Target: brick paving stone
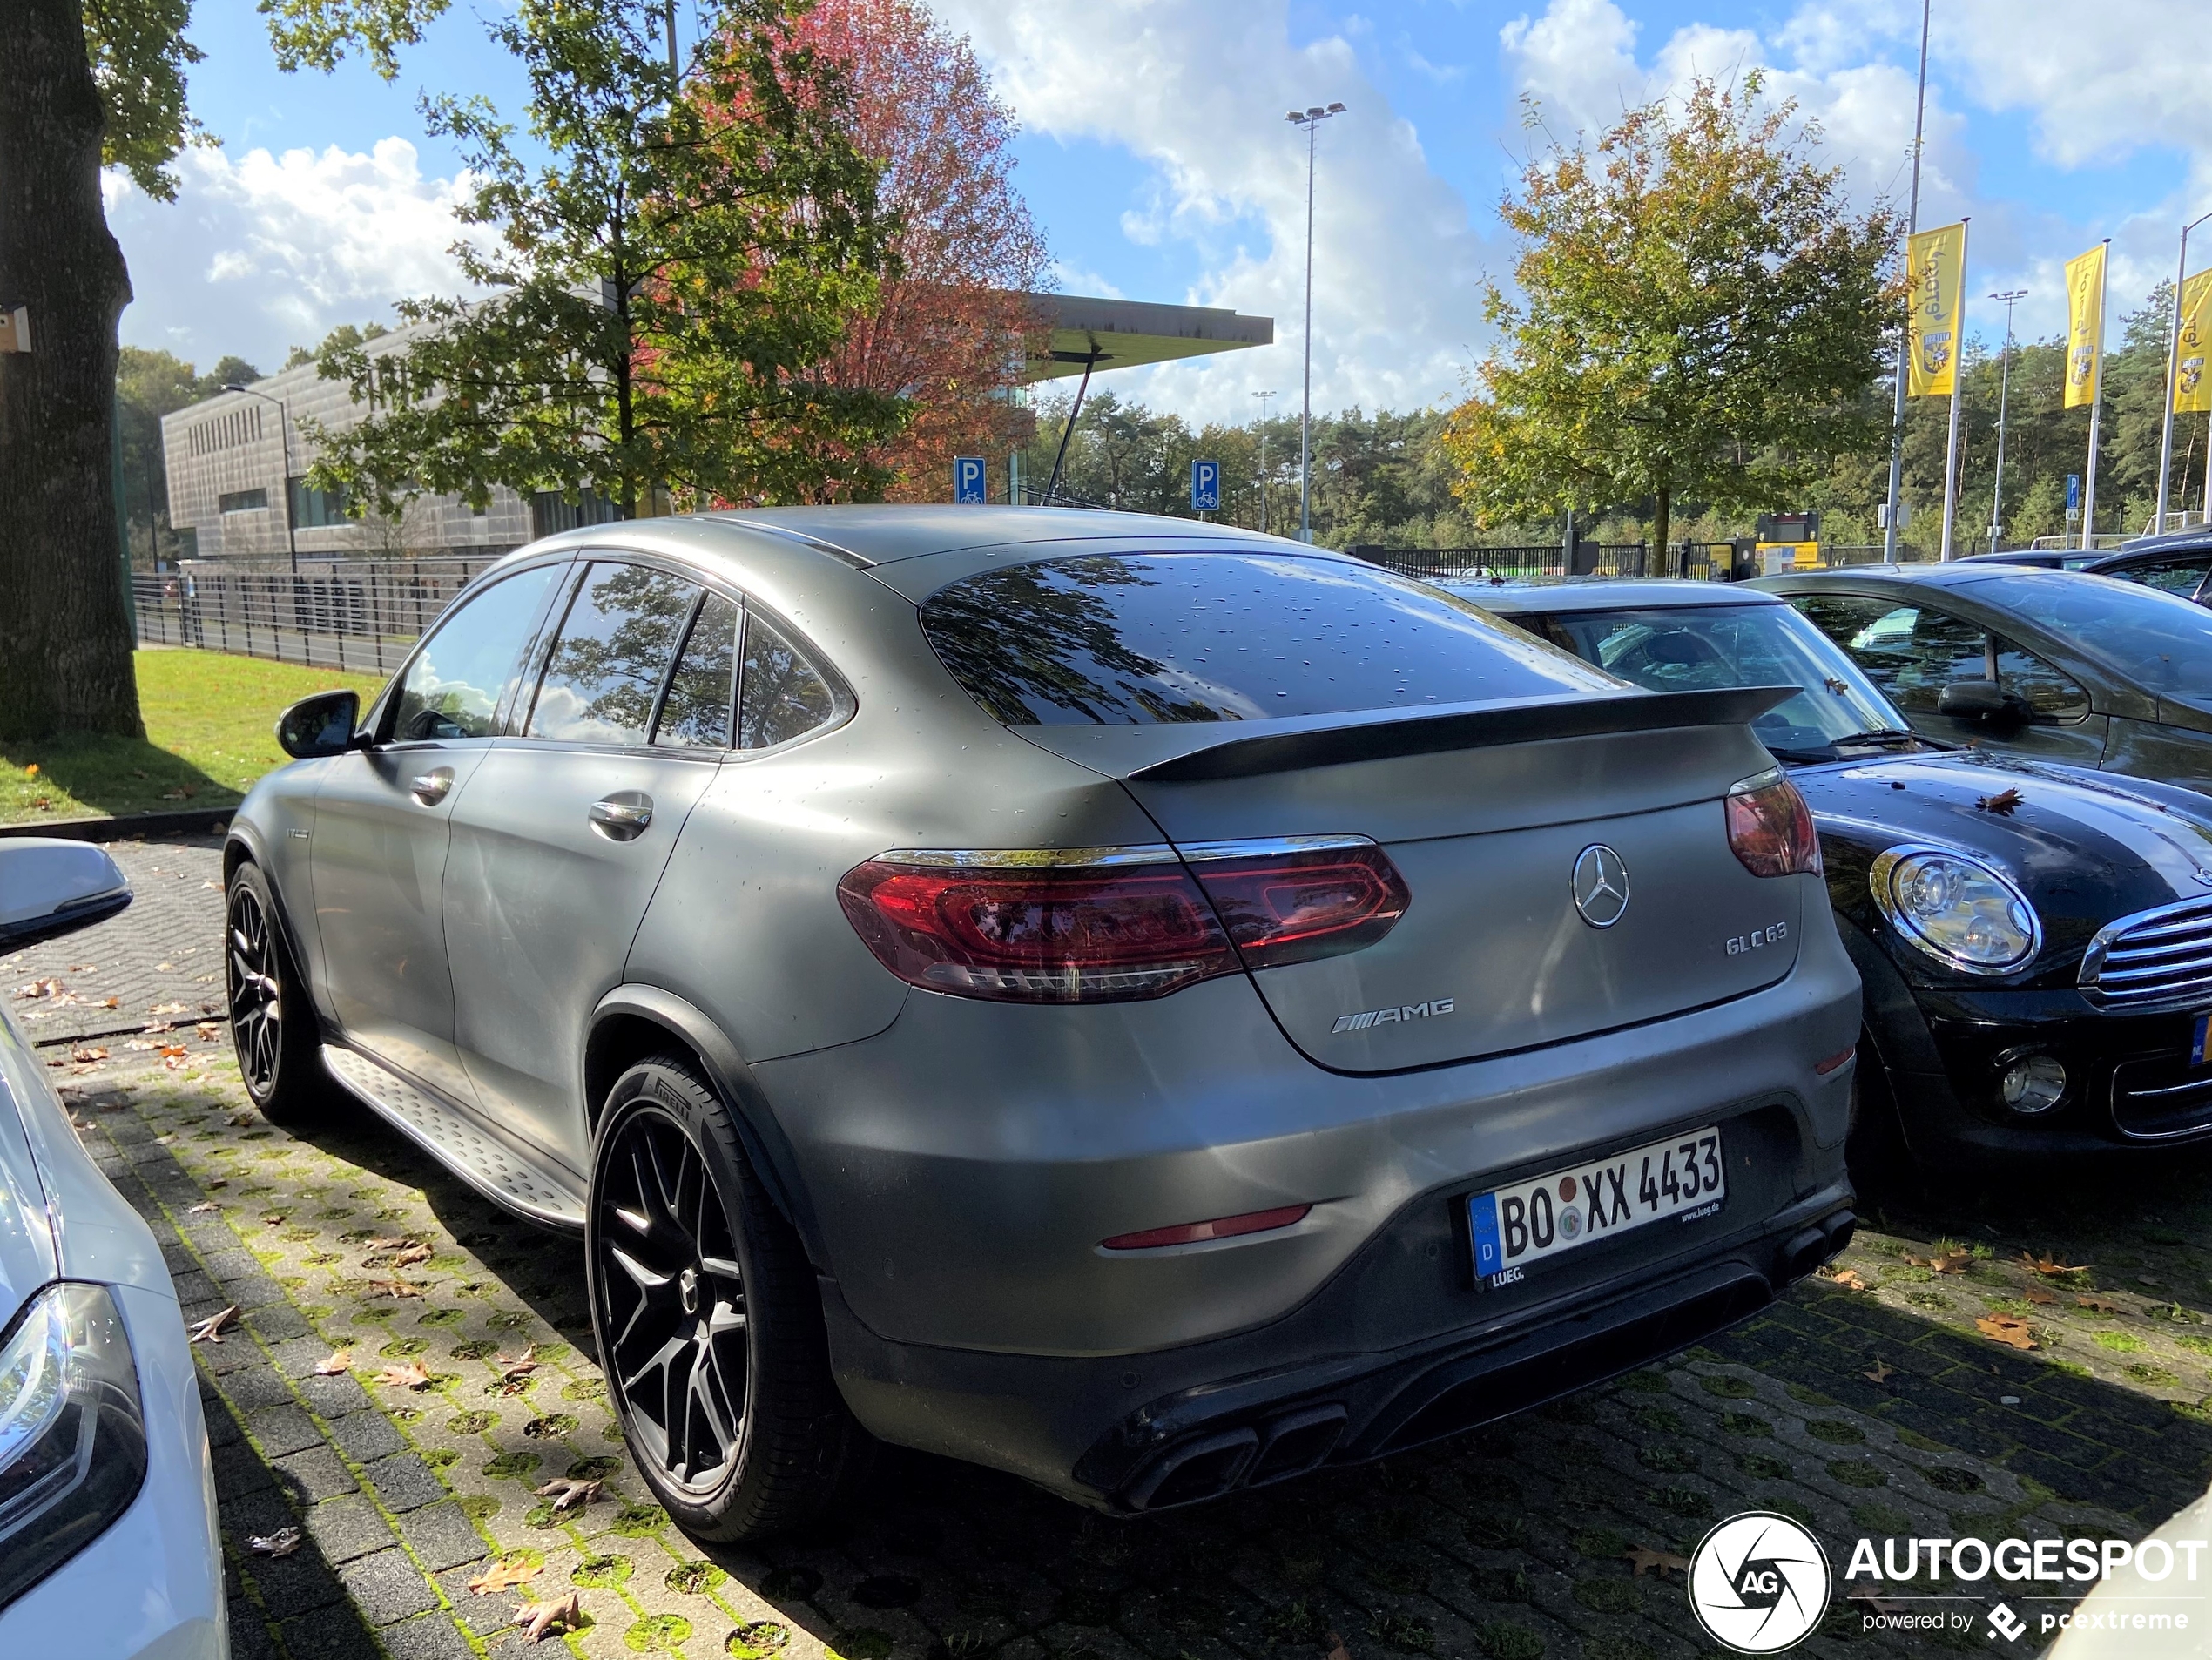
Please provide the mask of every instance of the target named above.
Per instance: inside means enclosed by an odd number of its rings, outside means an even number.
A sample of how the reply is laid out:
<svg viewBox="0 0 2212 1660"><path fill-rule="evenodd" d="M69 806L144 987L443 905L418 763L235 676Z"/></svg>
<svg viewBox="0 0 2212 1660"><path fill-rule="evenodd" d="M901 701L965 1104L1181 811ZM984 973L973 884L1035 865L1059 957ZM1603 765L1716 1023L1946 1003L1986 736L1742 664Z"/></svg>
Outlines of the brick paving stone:
<svg viewBox="0 0 2212 1660"><path fill-rule="evenodd" d="M342 1495L315 1504L306 1512L305 1527L326 1561L337 1565L395 1545L394 1534L381 1513L366 1497L357 1494Z"/></svg>
<svg viewBox="0 0 2212 1660"><path fill-rule="evenodd" d="M381 1413L361 1412L330 1420L329 1438L341 1452L354 1462L363 1464L403 1451L408 1445L404 1438Z"/></svg>
<svg viewBox="0 0 2212 1660"><path fill-rule="evenodd" d="M376 1638L348 1609L348 1617L335 1620L327 1614L287 1621L278 1628L288 1660L383 1660Z"/></svg>
<svg viewBox="0 0 2212 1660"><path fill-rule="evenodd" d="M274 1460L323 1446L323 1436L305 1411L295 1405L285 1404L246 1410L241 1414L245 1427L264 1457Z"/></svg>
<svg viewBox="0 0 2212 1660"><path fill-rule="evenodd" d="M420 1455L408 1450L369 1463L362 1468L381 1504L395 1515L431 1504L447 1496L447 1488Z"/></svg>
<svg viewBox="0 0 2212 1660"><path fill-rule="evenodd" d="M457 1502L447 1499L398 1514L397 1523L402 1538L428 1570L435 1575L462 1565L476 1563L485 1557L489 1549Z"/></svg>
<svg viewBox="0 0 2212 1660"><path fill-rule="evenodd" d="M474 1651L450 1616L441 1611L432 1611L386 1627L378 1636L391 1660L470 1660Z"/></svg>
<svg viewBox="0 0 2212 1660"><path fill-rule="evenodd" d="M382 1626L437 1607L437 1594L407 1554L395 1547L341 1564L338 1570L356 1609L374 1625Z"/></svg>
<svg viewBox="0 0 2212 1660"><path fill-rule="evenodd" d="M319 1441L301 1453L273 1461L273 1468L281 1485L298 1503L309 1504L357 1490L359 1483L334 1449Z"/></svg>

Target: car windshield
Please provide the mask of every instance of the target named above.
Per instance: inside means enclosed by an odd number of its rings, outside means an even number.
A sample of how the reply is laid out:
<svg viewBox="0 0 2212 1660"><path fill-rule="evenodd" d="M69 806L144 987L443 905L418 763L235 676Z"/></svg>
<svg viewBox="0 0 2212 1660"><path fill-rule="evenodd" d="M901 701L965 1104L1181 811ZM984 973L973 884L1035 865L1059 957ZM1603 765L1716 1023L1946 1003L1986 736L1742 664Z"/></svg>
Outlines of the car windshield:
<svg viewBox="0 0 2212 1660"><path fill-rule="evenodd" d="M2088 576L2022 572L1974 584L1962 591L1974 599L2033 623L2062 639L2083 656L2155 694L2212 711L2212 612L2188 599L2133 583Z"/></svg>
<svg viewBox="0 0 2212 1660"><path fill-rule="evenodd" d="M1770 751L1787 759L1826 758L1839 742L1864 734L1894 734L1906 730L1905 719L1828 638L1787 604L1752 603L1556 614L1552 624L1561 644L1617 676L1654 691L1669 692L1796 684L1800 692L1753 722L1754 732Z"/></svg>
<svg viewBox="0 0 2212 1660"><path fill-rule="evenodd" d="M1109 725L1258 719L1622 691L1621 683L1468 602L1372 567L1298 555L1160 553L1087 556L1007 565L948 584L923 604L921 620L928 640L955 679L987 711L1008 725Z"/></svg>

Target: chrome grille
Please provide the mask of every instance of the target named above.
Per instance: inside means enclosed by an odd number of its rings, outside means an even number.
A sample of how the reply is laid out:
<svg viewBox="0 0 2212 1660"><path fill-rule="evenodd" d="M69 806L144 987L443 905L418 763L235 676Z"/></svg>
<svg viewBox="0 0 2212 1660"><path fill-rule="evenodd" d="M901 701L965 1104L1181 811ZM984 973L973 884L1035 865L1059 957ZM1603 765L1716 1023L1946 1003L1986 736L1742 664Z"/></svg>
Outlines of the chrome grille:
<svg viewBox="0 0 2212 1660"><path fill-rule="evenodd" d="M2212 1004L2212 898L2188 901L2121 918L2100 930L2087 949L2079 978L2080 989L2093 1001L2113 1009L2145 1009L2193 1004Z"/></svg>

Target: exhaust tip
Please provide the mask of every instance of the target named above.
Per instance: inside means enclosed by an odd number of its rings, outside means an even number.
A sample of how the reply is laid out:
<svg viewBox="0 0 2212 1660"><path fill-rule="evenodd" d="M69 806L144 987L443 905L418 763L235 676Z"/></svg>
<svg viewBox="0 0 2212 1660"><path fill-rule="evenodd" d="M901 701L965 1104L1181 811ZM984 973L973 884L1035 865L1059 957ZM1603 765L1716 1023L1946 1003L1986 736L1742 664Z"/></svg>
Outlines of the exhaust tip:
<svg viewBox="0 0 2212 1660"><path fill-rule="evenodd" d="M1319 1466L1331 1454L1344 1434L1349 1414L1342 1405L1327 1405L1285 1415L1263 1427L1263 1444L1244 1483L1252 1488L1305 1474Z"/></svg>
<svg viewBox="0 0 2212 1660"><path fill-rule="evenodd" d="M1239 1481L1258 1452L1260 1445L1258 1432L1248 1427L1199 1437L1170 1448L1126 1489L1124 1501L1133 1510L1155 1511L1202 1501L1224 1494Z"/></svg>

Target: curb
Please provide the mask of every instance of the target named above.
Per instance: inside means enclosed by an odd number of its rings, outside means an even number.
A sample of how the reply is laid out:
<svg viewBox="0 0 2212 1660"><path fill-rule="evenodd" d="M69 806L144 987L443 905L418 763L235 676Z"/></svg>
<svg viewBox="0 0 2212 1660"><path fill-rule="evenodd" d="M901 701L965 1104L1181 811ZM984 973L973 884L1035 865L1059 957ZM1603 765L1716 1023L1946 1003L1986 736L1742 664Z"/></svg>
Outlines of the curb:
<svg viewBox="0 0 2212 1660"><path fill-rule="evenodd" d="M135 840L151 836L219 835L226 830L234 808L226 807L65 820L0 825L0 838L48 837L95 842Z"/></svg>

